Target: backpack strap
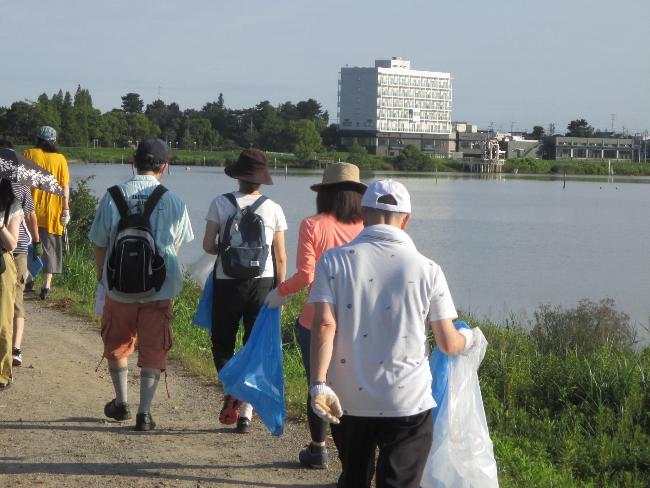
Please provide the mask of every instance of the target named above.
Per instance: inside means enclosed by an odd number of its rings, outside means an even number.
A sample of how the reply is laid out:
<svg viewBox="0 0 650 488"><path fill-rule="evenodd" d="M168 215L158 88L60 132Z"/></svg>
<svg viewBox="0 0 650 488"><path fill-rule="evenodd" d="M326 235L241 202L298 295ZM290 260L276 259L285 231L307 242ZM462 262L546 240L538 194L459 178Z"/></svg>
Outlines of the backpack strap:
<svg viewBox="0 0 650 488"><path fill-rule="evenodd" d="M155 188L146 201L143 213L143 217L148 221L155 207L165 193L168 191L166 187L160 184Z"/></svg>
<svg viewBox="0 0 650 488"><path fill-rule="evenodd" d="M237 209L239 209L240 208L235 197L232 193L226 193L224 195L233 206Z"/></svg>
<svg viewBox="0 0 650 488"><path fill-rule="evenodd" d="M107 191L111 196L115 203L117 207L121 217L124 218L128 216L129 210L128 204L121 190L120 189L119 185L111 186Z"/></svg>
<svg viewBox="0 0 650 488"><path fill-rule="evenodd" d="M248 207L249 211L253 213L269 198L264 195L261 195L253 204Z"/></svg>

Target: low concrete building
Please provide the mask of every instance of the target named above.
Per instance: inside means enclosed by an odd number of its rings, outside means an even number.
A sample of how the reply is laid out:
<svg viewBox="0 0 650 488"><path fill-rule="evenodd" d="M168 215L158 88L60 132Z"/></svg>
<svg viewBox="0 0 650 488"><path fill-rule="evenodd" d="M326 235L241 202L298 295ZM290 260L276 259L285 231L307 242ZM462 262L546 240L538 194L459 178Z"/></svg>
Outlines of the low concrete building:
<svg viewBox="0 0 650 488"><path fill-rule="evenodd" d="M544 147L543 152L544 159L557 160L604 160L627 161L637 161L641 147L633 138L591 138L560 136L549 136L544 138L543 143Z"/></svg>

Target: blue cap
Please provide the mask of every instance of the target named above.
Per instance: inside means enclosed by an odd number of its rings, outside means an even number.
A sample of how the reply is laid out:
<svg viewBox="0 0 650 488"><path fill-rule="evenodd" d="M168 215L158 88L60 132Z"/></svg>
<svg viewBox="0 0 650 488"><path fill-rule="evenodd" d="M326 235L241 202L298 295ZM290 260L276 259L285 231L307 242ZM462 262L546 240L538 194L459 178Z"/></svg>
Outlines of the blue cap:
<svg viewBox="0 0 650 488"><path fill-rule="evenodd" d="M43 126L39 128L37 135L38 138L41 139L48 141L55 142L57 137L57 134L55 129L49 126Z"/></svg>

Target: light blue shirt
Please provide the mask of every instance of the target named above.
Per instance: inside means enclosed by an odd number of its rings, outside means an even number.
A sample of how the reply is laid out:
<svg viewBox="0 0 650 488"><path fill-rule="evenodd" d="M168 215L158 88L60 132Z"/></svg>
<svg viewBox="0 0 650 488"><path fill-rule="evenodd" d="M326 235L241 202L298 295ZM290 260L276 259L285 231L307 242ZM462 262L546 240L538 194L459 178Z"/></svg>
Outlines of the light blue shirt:
<svg viewBox="0 0 650 488"><path fill-rule="evenodd" d="M183 279L175 248L194 239L192 229L185 202L170 191L166 191L154 209L150 219L150 223L158 251L164 258L166 266L166 278L159 292L144 298L138 298L132 299L116 295L107 288L107 293L113 300L125 303L136 303L170 299L174 297L183 289ZM115 238L120 217L118 209L110 194L106 193L100 202L88 238L98 246L107 248L103 276L106 277L106 264ZM159 182L155 177L147 175L137 175L119 186L124 194L130 209L138 208L135 212L142 212L145 202Z"/></svg>

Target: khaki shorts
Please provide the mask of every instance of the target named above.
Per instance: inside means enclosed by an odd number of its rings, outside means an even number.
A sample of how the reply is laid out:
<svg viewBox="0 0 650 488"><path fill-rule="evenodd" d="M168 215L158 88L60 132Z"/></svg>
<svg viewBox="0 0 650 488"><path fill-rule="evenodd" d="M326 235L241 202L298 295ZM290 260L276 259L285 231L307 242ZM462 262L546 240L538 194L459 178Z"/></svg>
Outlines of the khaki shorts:
<svg viewBox="0 0 650 488"><path fill-rule="evenodd" d="M101 323L101 335L104 345L104 357L110 360L117 360L125 358L134 352L137 341L138 347L138 366L162 370L166 370L166 355L172 345L173 336L171 327L172 317L171 300L163 300L144 303L124 303L118 302L106 296Z"/></svg>
<svg viewBox="0 0 650 488"><path fill-rule="evenodd" d="M25 318L25 311L23 298L23 294L28 273L28 268L27 263L28 255L24 253L17 254L13 254L17 272L16 289L14 308L14 318Z"/></svg>
<svg viewBox="0 0 650 488"><path fill-rule="evenodd" d="M49 233L46 228L39 227L39 236L41 240L43 248L43 272L50 274L58 274L62 273L62 263L63 259L62 252L62 236L60 235Z"/></svg>

